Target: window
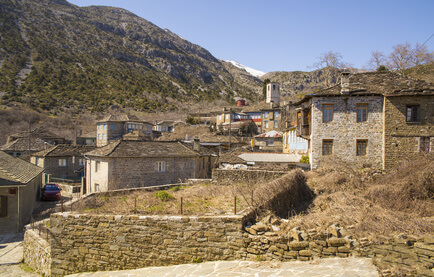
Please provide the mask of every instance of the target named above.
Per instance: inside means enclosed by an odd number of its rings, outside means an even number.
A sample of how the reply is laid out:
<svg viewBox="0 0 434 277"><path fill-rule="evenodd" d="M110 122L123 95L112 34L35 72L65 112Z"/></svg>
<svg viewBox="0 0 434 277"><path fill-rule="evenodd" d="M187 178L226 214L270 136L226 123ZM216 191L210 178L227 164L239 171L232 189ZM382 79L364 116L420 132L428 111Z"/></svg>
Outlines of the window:
<svg viewBox="0 0 434 277"><path fill-rule="evenodd" d="M9 216L8 215L7 211L8 205L8 197L6 196L0 196L0 218L5 217Z"/></svg>
<svg viewBox="0 0 434 277"><path fill-rule="evenodd" d="M332 155L333 153L333 140L323 140L322 153L324 155Z"/></svg>
<svg viewBox="0 0 434 277"><path fill-rule="evenodd" d="M96 161L95 164L95 172L98 172L100 169L100 161Z"/></svg>
<svg viewBox="0 0 434 277"><path fill-rule="evenodd" d="M274 128L277 129L278 127L278 121L274 121Z"/></svg>
<svg viewBox="0 0 434 277"><path fill-rule="evenodd" d="M110 127L111 130L114 130L114 124L111 124Z"/></svg>
<svg viewBox="0 0 434 277"><path fill-rule="evenodd" d="M185 168L194 168L194 162L192 161L186 161L184 165Z"/></svg>
<svg viewBox="0 0 434 277"><path fill-rule="evenodd" d="M264 121L264 128L268 128L269 124L269 121Z"/></svg>
<svg viewBox="0 0 434 277"><path fill-rule="evenodd" d="M108 129L107 128L107 124L102 125L104 126L104 130Z"/></svg>
<svg viewBox="0 0 434 277"><path fill-rule="evenodd" d="M231 114L225 114L225 120L229 120L229 115Z"/></svg>
<svg viewBox="0 0 434 277"><path fill-rule="evenodd" d="M36 157L35 160L35 165L37 165L38 167L39 161L39 157Z"/></svg>
<svg viewBox="0 0 434 277"><path fill-rule="evenodd" d="M166 172L166 162L158 162L157 165L158 168L157 169L158 172Z"/></svg>
<svg viewBox="0 0 434 277"><path fill-rule="evenodd" d="M368 108L368 104L357 104L357 122L366 122L367 120Z"/></svg>
<svg viewBox="0 0 434 277"><path fill-rule="evenodd" d="M67 166L67 159L60 159L58 160L59 164L60 167L64 167Z"/></svg>
<svg viewBox="0 0 434 277"><path fill-rule="evenodd" d="M218 119L221 120L222 119L222 115L220 115L222 114L218 115Z"/></svg>
<svg viewBox="0 0 434 277"><path fill-rule="evenodd" d="M356 145L356 155L359 156L366 156L367 152L367 140L357 140Z"/></svg>
<svg viewBox="0 0 434 277"><path fill-rule="evenodd" d="M84 166L85 164L85 159L80 158L79 160L79 164L80 166Z"/></svg>
<svg viewBox="0 0 434 277"><path fill-rule="evenodd" d="M98 124L97 129L100 130L101 125L99 125Z"/></svg>
<svg viewBox="0 0 434 277"><path fill-rule="evenodd" d="M102 134L102 140L105 140L106 139L106 135L104 134Z"/></svg>
<svg viewBox="0 0 434 277"><path fill-rule="evenodd" d="M420 118L419 113L420 106L418 105L410 105L412 106L407 106L406 117L406 121L409 122L420 122Z"/></svg>
<svg viewBox="0 0 434 277"><path fill-rule="evenodd" d="M98 134L98 140L101 140L101 134Z"/></svg>
<svg viewBox="0 0 434 277"><path fill-rule="evenodd" d="M274 118L278 118L279 117L279 113L280 112L276 111L274 113Z"/></svg>
<svg viewBox="0 0 434 277"><path fill-rule="evenodd" d="M99 184L95 183L95 192L99 192L100 191L99 186Z"/></svg>
<svg viewBox="0 0 434 277"><path fill-rule="evenodd" d="M269 112L264 112L264 118L269 118Z"/></svg>
<svg viewBox="0 0 434 277"><path fill-rule="evenodd" d="M266 142L266 146L274 146L274 140L267 140Z"/></svg>
<svg viewBox="0 0 434 277"><path fill-rule="evenodd" d="M333 120L333 104L324 104L323 107L323 122L325 123L334 121Z"/></svg>
<svg viewBox="0 0 434 277"><path fill-rule="evenodd" d="M420 152L427 153L431 152L430 151L430 137L420 137Z"/></svg>

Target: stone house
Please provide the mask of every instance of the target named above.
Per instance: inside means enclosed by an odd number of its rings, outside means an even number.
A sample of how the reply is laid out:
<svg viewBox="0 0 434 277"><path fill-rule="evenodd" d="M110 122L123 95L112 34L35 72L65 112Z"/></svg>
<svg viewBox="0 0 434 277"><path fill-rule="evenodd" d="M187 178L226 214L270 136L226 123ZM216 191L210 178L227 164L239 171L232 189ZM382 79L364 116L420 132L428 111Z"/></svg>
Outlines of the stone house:
<svg viewBox="0 0 434 277"><path fill-rule="evenodd" d="M433 124L434 90L433 85L420 80L411 79L400 74L391 72L374 72L351 74L344 72L341 78L341 84L330 87L305 96L302 100L293 105L297 110L297 135L309 141L309 147L308 151L312 169L318 168L322 160L327 157L337 157L342 160L357 167L390 168L402 159L414 156L422 152L429 153L433 151L433 143L434 131Z"/></svg>
<svg viewBox="0 0 434 277"><path fill-rule="evenodd" d="M49 174L51 178L56 178L72 180L79 183L84 175L84 169L86 160L84 154L95 149L97 146L79 145L68 145L62 144L51 147L48 149L32 154L30 160L31 163L45 169L45 174Z"/></svg>
<svg viewBox="0 0 434 277"><path fill-rule="evenodd" d="M262 120L261 128L261 132L265 133L274 130L280 130L281 112L281 108L277 105L273 103L271 103L269 107L261 109L261 122Z"/></svg>
<svg viewBox="0 0 434 277"><path fill-rule="evenodd" d="M179 142L145 141L132 141L120 140L87 153L88 162L86 164L86 184L85 193L100 192L126 188L143 187L177 183L184 180L194 178L211 178L211 171L216 159L216 155L210 153L210 151L201 147L196 140L191 148L186 144Z"/></svg>
<svg viewBox="0 0 434 277"><path fill-rule="evenodd" d="M57 135L43 127L38 127L33 130L29 132L22 132L14 134L9 136L7 141L4 145L0 147L0 151L1 150L13 156L18 157L40 151L52 146L52 145L69 143L66 139Z"/></svg>
<svg viewBox="0 0 434 277"><path fill-rule="evenodd" d="M12 233L22 232L24 225L28 223L36 202L39 197L42 184L42 177L43 169L21 159L14 157L0 150L0 235Z"/></svg>
<svg viewBox="0 0 434 277"><path fill-rule="evenodd" d="M98 147L106 145L111 141L121 139L123 135L127 134L133 131L138 131L152 138L152 132L153 124L140 120L138 117L130 115L110 115L105 118L101 120L97 121L97 131L96 144Z"/></svg>
<svg viewBox="0 0 434 277"><path fill-rule="evenodd" d="M282 137L282 151L283 153L292 154L297 154L304 155L308 154L308 150L309 146L308 145L309 141L301 137L297 136L296 127L296 126L291 127L293 128L289 128L284 131Z"/></svg>
<svg viewBox="0 0 434 277"><path fill-rule="evenodd" d="M79 145L95 145L96 147L96 142L97 134L96 130L89 132L80 134L76 139L76 144Z"/></svg>
<svg viewBox="0 0 434 277"><path fill-rule="evenodd" d="M254 148L258 148L262 151L278 152L282 152L282 132L274 131L274 130L255 136L254 138L255 142L254 143Z"/></svg>

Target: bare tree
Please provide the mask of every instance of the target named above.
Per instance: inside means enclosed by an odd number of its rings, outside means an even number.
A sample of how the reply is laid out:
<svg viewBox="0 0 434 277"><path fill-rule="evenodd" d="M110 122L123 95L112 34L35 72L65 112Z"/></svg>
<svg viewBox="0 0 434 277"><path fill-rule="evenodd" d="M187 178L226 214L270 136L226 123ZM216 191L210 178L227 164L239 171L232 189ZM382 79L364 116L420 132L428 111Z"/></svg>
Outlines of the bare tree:
<svg viewBox="0 0 434 277"><path fill-rule="evenodd" d="M393 46L393 52L389 55L388 60L388 66L390 69L399 70L403 70L413 65L412 54L413 52L411 48L411 44L407 42L406 43Z"/></svg>
<svg viewBox="0 0 434 277"><path fill-rule="evenodd" d="M415 66L417 66L421 64L430 62L434 60L434 53L429 51L426 45L421 45L418 43L417 43L414 51L414 55L413 61Z"/></svg>
<svg viewBox="0 0 434 277"><path fill-rule="evenodd" d="M383 66L387 64L386 56L380 51L372 51L371 54L371 58L368 63L367 68L370 70L378 70L379 67L383 65Z"/></svg>
<svg viewBox="0 0 434 277"><path fill-rule="evenodd" d="M321 54L318 58L318 60L313 66L318 69L322 69L324 71L325 77L325 82L327 87L330 86L330 83L333 76L335 72L334 69L339 68L341 68L345 65L342 61L342 56L340 53L332 51L328 51Z"/></svg>

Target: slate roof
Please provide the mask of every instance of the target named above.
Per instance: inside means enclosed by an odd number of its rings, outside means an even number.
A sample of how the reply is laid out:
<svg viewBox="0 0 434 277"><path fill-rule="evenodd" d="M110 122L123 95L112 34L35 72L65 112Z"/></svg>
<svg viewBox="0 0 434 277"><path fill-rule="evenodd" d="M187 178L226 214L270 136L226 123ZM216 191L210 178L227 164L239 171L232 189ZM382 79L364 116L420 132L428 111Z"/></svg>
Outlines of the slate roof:
<svg viewBox="0 0 434 277"><path fill-rule="evenodd" d="M185 157L202 156L203 154L196 151L185 145L180 142L145 141L131 141L119 140L104 146L96 149L90 152L86 153L86 156L107 157L180 157Z"/></svg>
<svg viewBox="0 0 434 277"><path fill-rule="evenodd" d="M363 73L350 74L349 78L349 95L363 95L372 94L389 96L406 95L434 95L434 85L425 81L411 78L401 74L393 72L367 72ZM320 90L306 96L300 103L315 96L336 96L341 95L341 84L336 85L322 90Z"/></svg>
<svg viewBox="0 0 434 277"><path fill-rule="evenodd" d="M0 186L15 185L25 185L31 181L39 175L44 169L23 160L18 158L13 157L0 150Z"/></svg>
<svg viewBox="0 0 434 277"><path fill-rule="evenodd" d="M97 135L97 131L95 130L96 131L92 131L85 133L84 133L78 136L78 137L83 138L96 139Z"/></svg>
<svg viewBox="0 0 434 277"><path fill-rule="evenodd" d="M101 120L97 121L98 123L105 122L145 122L134 115L130 115L122 114L120 115L109 115L104 118Z"/></svg>
<svg viewBox="0 0 434 277"><path fill-rule="evenodd" d="M32 154L32 156L41 157L65 157L80 156L84 155L84 153L91 151L97 148L96 146L86 145L73 145L59 144L48 149L35 153Z"/></svg>
<svg viewBox="0 0 434 277"><path fill-rule="evenodd" d="M29 150L29 139L27 138L19 138L17 139L12 141L8 143L7 143L0 147L0 150L7 151L18 151L22 152L27 151ZM31 152L44 150L48 147L49 147L53 145L39 138L32 137L31 139L30 137L30 149Z"/></svg>
<svg viewBox="0 0 434 277"><path fill-rule="evenodd" d="M31 137L39 138L44 139L61 138L63 138L41 126L40 126L31 131L30 134ZM25 131L26 132L21 132L10 135L10 140L14 140L20 138L25 138L29 137L29 132Z"/></svg>

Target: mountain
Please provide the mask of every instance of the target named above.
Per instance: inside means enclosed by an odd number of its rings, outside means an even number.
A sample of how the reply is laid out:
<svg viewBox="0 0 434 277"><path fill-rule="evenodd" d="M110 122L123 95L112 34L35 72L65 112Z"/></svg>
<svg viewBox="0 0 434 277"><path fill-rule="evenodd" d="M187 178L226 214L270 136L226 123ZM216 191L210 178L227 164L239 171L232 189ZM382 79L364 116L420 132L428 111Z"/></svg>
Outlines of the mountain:
<svg viewBox="0 0 434 277"><path fill-rule="evenodd" d="M188 41L168 30L162 29L148 21L124 9L98 6L79 7L62 0L0 0L0 95L2 103L8 105L26 105L39 110L78 112L82 110L103 111L113 105L132 108L140 111L173 110L184 104L222 99L231 102L235 96L255 100L262 84L261 80L232 69L228 70L228 65L215 57L205 49Z"/></svg>
<svg viewBox="0 0 434 277"><path fill-rule="evenodd" d="M226 61L226 62L230 63L235 66L246 71L250 74L254 76L259 78L260 77L265 74L267 73L257 70L251 68L241 64L235 61L230 60Z"/></svg>

